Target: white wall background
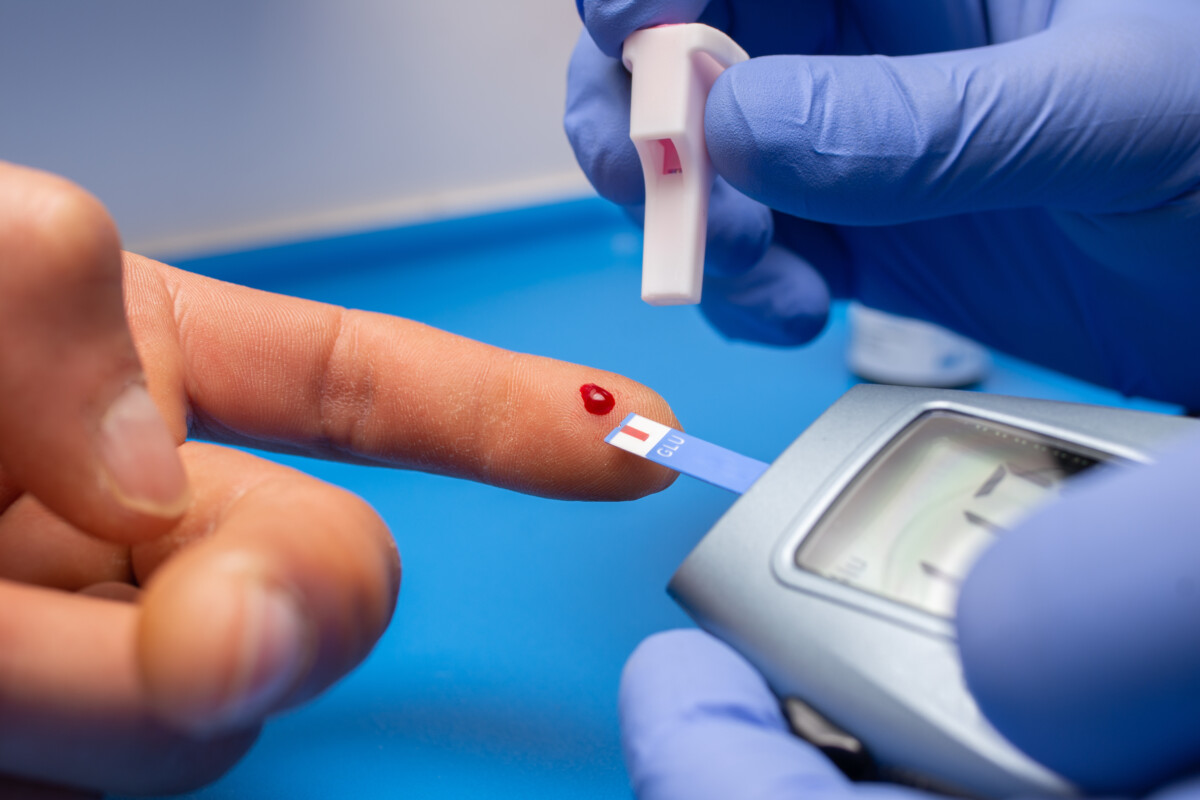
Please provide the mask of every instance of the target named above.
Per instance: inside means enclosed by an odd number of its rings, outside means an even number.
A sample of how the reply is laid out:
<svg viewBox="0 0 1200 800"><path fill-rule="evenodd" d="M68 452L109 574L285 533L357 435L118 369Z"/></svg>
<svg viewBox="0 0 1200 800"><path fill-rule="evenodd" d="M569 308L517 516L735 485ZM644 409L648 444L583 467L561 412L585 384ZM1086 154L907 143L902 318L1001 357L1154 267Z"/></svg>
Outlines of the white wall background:
<svg viewBox="0 0 1200 800"><path fill-rule="evenodd" d="M85 186L107 203L131 248L160 253L203 252L573 196L587 191L560 127L568 55L580 28L572 0L0 0L0 158L56 171Z"/></svg>

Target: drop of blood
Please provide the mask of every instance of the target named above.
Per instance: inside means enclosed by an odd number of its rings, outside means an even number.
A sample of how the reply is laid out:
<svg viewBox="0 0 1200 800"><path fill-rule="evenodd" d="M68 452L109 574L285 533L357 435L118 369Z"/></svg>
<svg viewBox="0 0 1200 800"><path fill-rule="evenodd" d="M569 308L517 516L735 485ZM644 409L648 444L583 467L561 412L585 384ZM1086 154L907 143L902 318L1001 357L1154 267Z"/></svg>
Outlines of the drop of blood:
<svg viewBox="0 0 1200 800"><path fill-rule="evenodd" d="M595 384L586 384L580 387L580 393L583 399L585 409L590 413L596 415L605 415L611 412L615 406L615 401L613 396L610 392Z"/></svg>

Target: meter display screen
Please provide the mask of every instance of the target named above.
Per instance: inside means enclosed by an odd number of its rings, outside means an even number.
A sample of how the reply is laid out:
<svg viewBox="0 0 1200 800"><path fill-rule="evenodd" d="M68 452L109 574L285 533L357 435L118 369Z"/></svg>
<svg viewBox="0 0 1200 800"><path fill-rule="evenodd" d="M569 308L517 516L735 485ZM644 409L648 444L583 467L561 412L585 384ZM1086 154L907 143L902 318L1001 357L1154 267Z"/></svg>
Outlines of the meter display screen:
<svg viewBox="0 0 1200 800"><path fill-rule="evenodd" d="M886 445L848 486L801 543L794 558L800 568L942 617L952 618L962 578L985 548L1036 508L1058 497L1065 482L1108 458L1104 454L1029 431L950 411L930 411L919 417Z"/></svg>

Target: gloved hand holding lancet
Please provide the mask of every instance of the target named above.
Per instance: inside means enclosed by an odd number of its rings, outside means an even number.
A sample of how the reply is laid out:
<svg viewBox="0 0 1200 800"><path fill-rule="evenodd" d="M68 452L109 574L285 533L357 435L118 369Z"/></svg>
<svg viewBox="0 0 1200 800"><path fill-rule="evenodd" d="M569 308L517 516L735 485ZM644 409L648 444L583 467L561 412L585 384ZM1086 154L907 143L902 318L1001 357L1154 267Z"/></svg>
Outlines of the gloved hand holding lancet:
<svg viewBox="0 0 1200 800"><path fill-rule="evenodd" d="M697 304L701 297L708 205L714 176L704 136L705 101L715 79L727 66L749 59L747 53L722 32L701 23L660 26L636 31L624 41L623 62L633 75L629 131L642 165L646 188L642 290L642 299L653 305Z"/></svg>

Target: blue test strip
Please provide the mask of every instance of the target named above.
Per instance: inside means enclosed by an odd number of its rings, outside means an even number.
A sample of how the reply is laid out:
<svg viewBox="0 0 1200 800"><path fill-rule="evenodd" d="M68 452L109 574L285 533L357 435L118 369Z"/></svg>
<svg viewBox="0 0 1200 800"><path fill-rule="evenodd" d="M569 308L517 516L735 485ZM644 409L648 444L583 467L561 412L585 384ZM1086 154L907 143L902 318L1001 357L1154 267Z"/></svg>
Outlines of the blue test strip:
<svg viewBox="0 0 1200 800"><path fill-rule="evenodd" d="M605 437L605 442L682 473L739 494L745 492L770 465L713 444L636 414L629 414L616 428Z"/></svg>

